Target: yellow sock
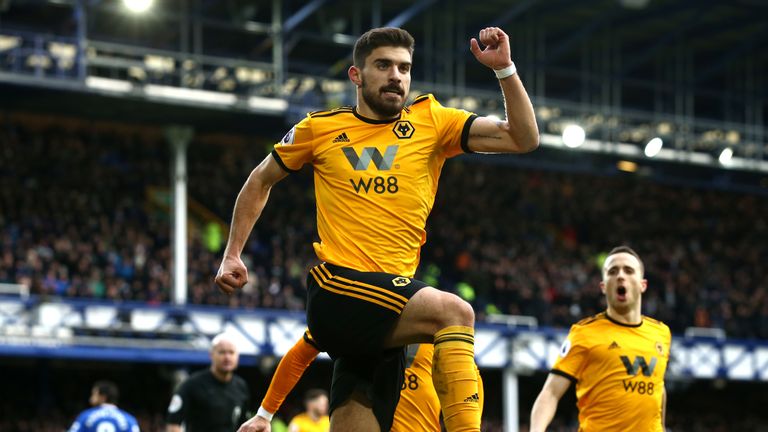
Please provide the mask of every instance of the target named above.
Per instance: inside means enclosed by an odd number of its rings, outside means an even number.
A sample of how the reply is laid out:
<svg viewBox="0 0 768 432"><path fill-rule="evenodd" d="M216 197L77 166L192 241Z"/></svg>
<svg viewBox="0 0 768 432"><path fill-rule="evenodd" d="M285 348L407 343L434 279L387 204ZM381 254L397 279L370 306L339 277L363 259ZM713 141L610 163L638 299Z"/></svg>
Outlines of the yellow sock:
<svg viewBox="0 0 768 432"><path fill-rule="evenodd" d="M480 416L482 419L482 413L484 405L484 387L479 368L475 364L476 376L477 374L478 396L478 402L480 409Z"/></svg>
<svg viewBox="0 0 768 432"><path fill-rule="evenodd" d="M434 338L433 380L442 408L444 423L448 432L471 431L475 432L480 431L481 415L481 406L478 391L478 374L474 360L474 331L472 327L458 326L450 326L439 331Z"/></svg>

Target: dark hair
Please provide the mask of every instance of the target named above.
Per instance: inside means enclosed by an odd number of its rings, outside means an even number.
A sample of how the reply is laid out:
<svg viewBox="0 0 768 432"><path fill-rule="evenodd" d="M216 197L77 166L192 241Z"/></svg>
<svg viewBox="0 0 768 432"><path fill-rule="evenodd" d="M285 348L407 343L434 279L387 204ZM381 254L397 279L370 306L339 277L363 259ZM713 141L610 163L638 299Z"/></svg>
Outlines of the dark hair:
<svg viewBox="0 0 768 432"><path fill-rule="evenodd" d="M325 390L321 389L309 389L305 394L304 398L304 402L305 404L322 396L326 396L327 398L327 393Z"/></svg>
<svg viewBox="0 0 768 432"><path fill-rule="evenodd" d="M116 404L118 400L119 394L118 387L112 382L104 380L95 382L92 388L95 388L100 395L105 397L105 402L107 403Z"/></svg>
<svg viewBox="0 0 768 432"><path fill-rule="evenodd" d="M640 265L640 269L641 273L644 273L644 264L638 253L630 247L625 245L621 245L613 248L606 257L606 259L611 256L621 253L626 253L631 255L635 257L638 261Z"/></svg>
<svg viewBox="0 0 768 432"><path fill-rule="evenodd" d="M414 49L414 38L405 30L393 27L383 27L369 30L358 38L355 44L353 52L353 57L354 65L361 68L365 65L365 61L374 49L385 46L390 47L402 47L407 49L412 56Z"/></svg>

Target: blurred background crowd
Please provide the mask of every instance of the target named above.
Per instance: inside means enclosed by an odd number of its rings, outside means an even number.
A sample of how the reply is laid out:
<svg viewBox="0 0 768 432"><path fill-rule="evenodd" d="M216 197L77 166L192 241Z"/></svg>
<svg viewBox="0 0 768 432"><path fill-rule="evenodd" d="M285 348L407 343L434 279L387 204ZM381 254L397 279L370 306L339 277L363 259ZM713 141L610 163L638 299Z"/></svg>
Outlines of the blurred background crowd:
<svg viewBox="0 0 768 432"><path fill-rule="evenodd" d="M639 176L603 176L522 168L487 158L462 158L448 163L441 177L437 201L430 217L418 277L442 289L453 291L472 303L480 317L496 314L535 316L540 325L564 327L603 308L599 287L601 256L615 245L630 244L644 258L649 287L644 297L644 313L664 321L677 333L691 326L723 328L729 337L768 338L768 273L768 201L764 196L718 189L712 186L670 185ZM160 303L171 301L170 154L161 137L108 127L84 129L53 124L41 129L11 120L0 123L0 282L27 284L35 295ZM230 139L226 140L195 140L189 150L188 172L190 204L189 303L252 308L304 309L306 269L317 262L310 243L317 240L311 171L305 170L278 184L244 251L252 282L231 298L219 293L212 282L226 241L226 225L242 182L272 146L269 140Z"/></svg>

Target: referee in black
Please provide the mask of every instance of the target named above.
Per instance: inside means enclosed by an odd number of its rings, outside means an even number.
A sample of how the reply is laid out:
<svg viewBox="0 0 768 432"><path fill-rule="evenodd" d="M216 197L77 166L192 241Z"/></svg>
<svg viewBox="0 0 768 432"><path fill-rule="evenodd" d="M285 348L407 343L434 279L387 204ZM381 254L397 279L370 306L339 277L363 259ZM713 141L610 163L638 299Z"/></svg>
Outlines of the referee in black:
<svg viewBox="0 0 768 432"><path fill-rule="evenodd" d="M188 377L178 388L173 396L168 408L167 425L166 432L181 432L181 425L184 424L185 432L233 432L250 417L246 411L250 404L250 391L244 379L233 373L238 365L239 353L235 344L231 337L223 333L214 337L210 353L211 365L209 369L196 372Z"/></svg>

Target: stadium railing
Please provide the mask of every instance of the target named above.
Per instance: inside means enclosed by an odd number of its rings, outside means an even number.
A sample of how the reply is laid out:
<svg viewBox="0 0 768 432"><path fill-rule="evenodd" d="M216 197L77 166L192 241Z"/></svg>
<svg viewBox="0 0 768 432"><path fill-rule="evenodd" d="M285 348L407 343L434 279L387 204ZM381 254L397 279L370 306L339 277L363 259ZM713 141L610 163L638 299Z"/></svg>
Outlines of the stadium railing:
<svg viewBox="0 0 768 432"><path fill-rule="evenodd" d="M208 306L149 305L142 303L122 303L30 297L25 299L17 295L1 295L0 300L0 356L13 356L97 359L101 360L207 364L211 337L221 332L230 332L240 344L243 365L256 365L263 356L281 357L302 335L306 327L304 313L262 309L251 310ZM734 380L768 381L768 341L705 337L689 335L673 337L668 376L672 379L715 378ZM531 319L505 323L483 322L477 323L476 356L479 367L505 369L521 374L550 370L567 332L563 329L531 326Z"/></svg>

